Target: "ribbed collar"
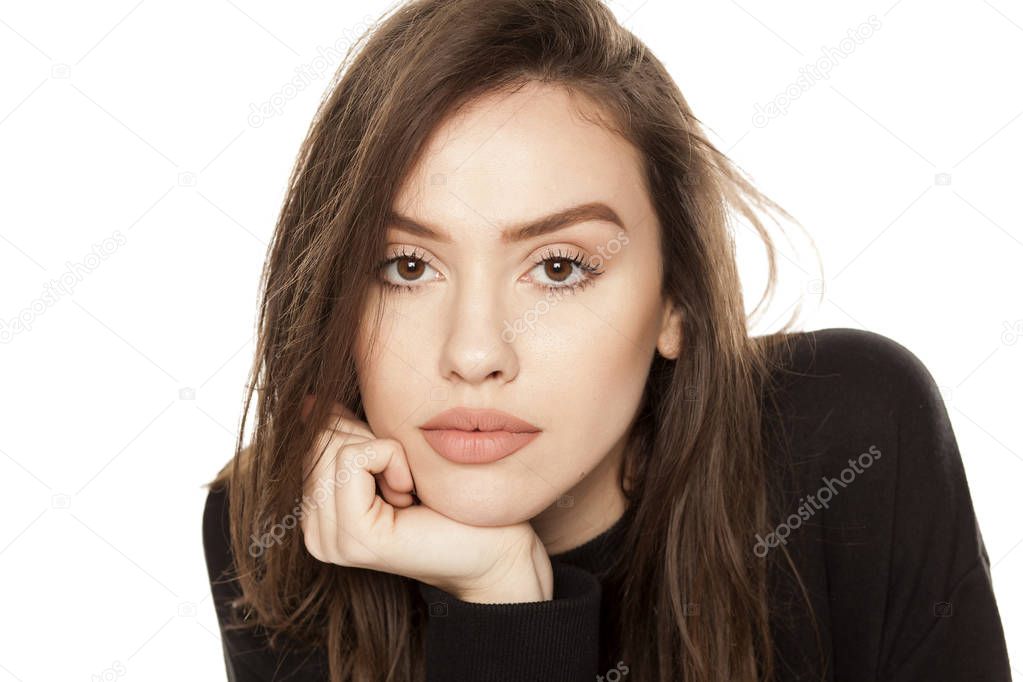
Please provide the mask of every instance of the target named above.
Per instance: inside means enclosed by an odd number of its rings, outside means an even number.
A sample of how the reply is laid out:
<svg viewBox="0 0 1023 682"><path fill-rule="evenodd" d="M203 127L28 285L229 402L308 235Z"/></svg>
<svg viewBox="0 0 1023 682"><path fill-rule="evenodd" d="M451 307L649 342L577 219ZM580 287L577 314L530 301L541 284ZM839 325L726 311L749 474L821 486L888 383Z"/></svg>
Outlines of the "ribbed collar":
<svg viewBox="0 0 1023 682"><path fill-rule="evenodd" d="M604 574L613 564L621 549L622 542L633 511L631 505L626 510L612 526L584 543L572 549L550 556L551 560L577 566L598 575Z"/></svg>

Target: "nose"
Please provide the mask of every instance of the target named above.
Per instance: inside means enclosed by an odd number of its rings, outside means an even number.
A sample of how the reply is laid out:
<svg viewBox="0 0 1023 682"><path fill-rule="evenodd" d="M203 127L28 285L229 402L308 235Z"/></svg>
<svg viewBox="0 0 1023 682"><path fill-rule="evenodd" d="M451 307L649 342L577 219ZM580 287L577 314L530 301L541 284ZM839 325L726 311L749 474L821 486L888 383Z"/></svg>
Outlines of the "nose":
<svg viewBox="0 0 1023 682"><path fill-rule="evenodd" d="M490 379L506 384L517 376L519 366L514 339L504 332L511 323L506 312L510 309L504 298L512 293L493 281L492 274L487 282L485 268L474 268L473 276L452 288L451 298L445 310L445 335L440 360L440 375L449 381L479 384Z"/></svg>

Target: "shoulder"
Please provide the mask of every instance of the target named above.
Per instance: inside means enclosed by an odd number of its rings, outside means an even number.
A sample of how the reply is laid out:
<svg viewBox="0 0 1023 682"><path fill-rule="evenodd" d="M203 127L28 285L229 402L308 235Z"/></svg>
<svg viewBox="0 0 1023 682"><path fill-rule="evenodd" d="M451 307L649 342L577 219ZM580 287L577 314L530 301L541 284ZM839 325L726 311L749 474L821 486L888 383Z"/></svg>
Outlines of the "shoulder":
<svg viewBox="0 0 1023 682"><path fill-rule="evenodd" d="M202 539L208 574L211 584L223 580L227 575L232 566L231 542L229 524L229 511L226 485L211 485L208 490L202 518Z"/></svg>
<svg viewBox="0 0 1023 682"><path fill-rule="evenodd" d="M220 470L214 480L207 484L207 492L202 519L202 533L203 545L211 582L221 577L231 568L233 563L230 527L230 505L228 493L232 476L235 472L235 459L231 458ZM239 467L243 472L249 465L252 453L252 445L244 447L237 455Z"/></svg>
<svg viewBox="0 0 1023 682"><path fill-rule="evenodd" d="M205 547L221 543L230 537L222 534L228 530L228 509L227 486L222 484L210 484L205 501L202 519L203 542Z"/></svg>
<svg viewBox="0 0 1023 682"><path fill-rule="evenodd" d="M813 610L825 613L832 640L843 644L835 649L835 670L858 670L864 660L876 661L876 677L886 679L933 679L916 671L938 665L920 653L958 649L964 653L986 649L1002 656L997 611L992 594L988 559L973 507L959 448L935 379L919 357L897 341L875 332L838 328L790 334L781 339L765 412L772 435L770 461L782 475L773 491L769 523L758 550L785 545L817 601ZM776 592L787 599L793 583L779 560ZM947 619L954 602L957 616Z"/></svg>
<svg viewBox="0 0 1023 682"><path fill-rule="evenodd" d="M832 553L839 550L888 562L895 546L903 554L937 528L949 535L961 553L953 562L961 572L978 558L980 548L975 530L972 504L959 446L936 381L919 357L900 343L875 332L843 328L833 328L793 334L784 339L784 353L773 374L771 400L765 405L766 423L772 436L770 461L782 475L782 488L787 494L779 495L779 511L801 506L800 496L826 497L829 503L813 510L812 516L821 540L830 544ZM942 559L951 562L954 549L950 546Z"/></svg>
<svg viewBox="0 0 1023 682"><path fill-rule="evenodd" d="M837 498L826 507L815 509L813 517L823 538L848 547L864 541L885 557L893 533L912 538L908 521L949 511L949 502L969 500L962 461L943 400L932 374L916 354L891 338L875 332L846 328L830 328L787 335L783 340L765 404L765 426L770 435L770 463L781 477L778 514L800 505L800 497L818 493L825 484L829 489L823 496Z"/></svg>
<svg viewBox="0 0 1023 682"><path fill-rule="evenodd" d="M817 330L793 333L785 336L781 373L792 376L806 375L813 377L839 379L845 388L886 389L903 389L908 391L928 393L934 386L933 377L919 357L903 345L889 337L876 332L851 328L828 328Z"/></svg>
<svg viewBox="0 0 1023 682"><path fill-rule="evenodd" d="M840 435L853 435L867 431L875 433L889 428L945 430L948 417L938 386L931 372L914 352L891 338L876 332L849 328L827 328L785 335L776 348L778 354L771 373L770 396L777 404L776 416L787 422L816 421L819 427L830 423L843 427Z"/></svg>
<svg viewBox="0 0 1023 682"><path fill-rule="evenodd" d="M217 480L209 484L202 521L203 542L211 593L218 622L229 679L257 679L246 675L254 675L261 679L278 679L279 670L291 670L287 679L327 679L327 659L320 653L314 656L302 650L302 643L284 634L278 639L279 649L271 643L270 632L263 624L248 620L250 609L243 597L241 584L237 577L230 532L230 487L226 478L218 476ZM247 550L251 553L256 545L250 545Z"/></svg>
<svg viewBox="0 0 1023 682"><path fill-rule="evenodd" d="M229 486L223 481L215 481L209 485L203 513L202 528L203 547L211 596L221 627L222 636L227 640L235 636L226 634L223 627L225 623L236 621L236 609L243 595L232 545L230 522Z"/></svg>

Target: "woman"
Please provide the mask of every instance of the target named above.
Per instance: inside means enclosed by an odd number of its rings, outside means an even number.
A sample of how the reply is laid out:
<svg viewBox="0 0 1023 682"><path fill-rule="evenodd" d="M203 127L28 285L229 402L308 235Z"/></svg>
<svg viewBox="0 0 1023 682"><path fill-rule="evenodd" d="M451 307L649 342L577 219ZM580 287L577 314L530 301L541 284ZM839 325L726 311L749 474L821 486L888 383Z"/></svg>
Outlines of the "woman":
<svg viewBox="0 0 1023 682"><path fill-rule="evenodd" d="M256 361L244 413L258 391L254 440L243 448L244 419L235 456L212 483L203 524L207 563L231 680L655 680L966 679L1009 680L1005 646L983 547L951 428L930 374L908 350L881 335L845 329L750 338L728 224L730 209L749 219L774 255L756 208L786 213L759 193L710 142L661 63L596 0L420 0L398 7L365 41L323 102L300 152L265 269Z"/></svg>

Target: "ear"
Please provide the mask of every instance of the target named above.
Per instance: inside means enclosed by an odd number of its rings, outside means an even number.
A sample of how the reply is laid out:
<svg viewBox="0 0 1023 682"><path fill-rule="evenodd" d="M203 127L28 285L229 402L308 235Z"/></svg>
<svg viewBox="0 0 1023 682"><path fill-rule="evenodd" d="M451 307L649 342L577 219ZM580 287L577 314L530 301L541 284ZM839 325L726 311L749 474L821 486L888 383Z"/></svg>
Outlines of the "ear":
<svg viewBox="0 0 1023 682"><path fill-rule="evenodd" d="M681 309L675 305L669 298L665 303L662 315L661 330L658 338L657 347L658 352L664 357L672 360L677 359L681 351L683 336L683 318Z"/></svg>

